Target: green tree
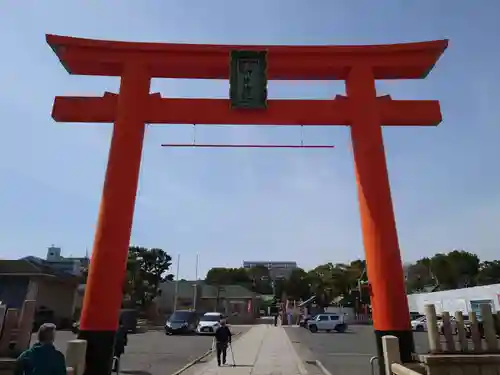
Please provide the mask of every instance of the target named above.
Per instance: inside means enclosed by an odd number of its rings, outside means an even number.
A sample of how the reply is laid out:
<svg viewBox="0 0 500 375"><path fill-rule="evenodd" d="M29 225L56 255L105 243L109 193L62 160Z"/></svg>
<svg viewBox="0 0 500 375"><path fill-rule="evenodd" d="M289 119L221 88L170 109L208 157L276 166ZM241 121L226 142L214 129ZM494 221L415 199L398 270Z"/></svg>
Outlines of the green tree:
<svg viewBox="0 0 500 375"><path fill-rule="evenodd" d="M164 250L157 248L153 248L142 252L142 261L140 265L145 277L145 280L152 289L157 290L161 282L173 280L173 275L167 273L171 266L172 258Z"/></svg>
<svg viewBox="0 0 500 375"><path fill-rule="evenodd" d="M317 304L323 307L328 306L334 297L333 293L332 272L333 266L332 262L327 264L321 265L308 272L309 279L311 280L311 290L312 294L316 296L316 300Z"/></svg>
<svg viewBox="0 0 500 375"><path fill-rule="evenodd" d="M270 276L270 273L268 268L262 265L258 265L247 270L248 276L252 283L252 290L257 293L262 294L273 294L273 288Z"/></svg>
<svg viewBox="0 0 500 375"><path fill-rule="evenodd" d="M138 304L144 306L158 294L160 283L169 280L173 280L173 275L168 273L171 266L171 262L172 258L164 251L158 248L149 249L144 247L131 246L129 249L126 271L127 276L124 285L124 292L129 295L129 298L133 306Z"/></svg>
<svg viewBox="0 0 500 375"><path fill-rule="evenodd" d="M205 280L206 283L212 285L227 285L231 283L229 270L228 268L218 267L214 267L216 268L211 268L207 273Z"/></svg>
<svg viewBox="0 0 500 375"><path fill-rule="evenodd" d="M474 286L476 282L479 272L480 261L479 257L475 254L468 252L464 250L455 250L447 254L449 260L451 264L457 281L456 283L459 288L463 287L467 287Z"/></svg>
<svg viewBox="0 0 500 375"><path fill-rule="evenodd" d="M318 304L325 306L329 304L338 297L342 297L340 303L351 305L357 301L361 301L365 303L369 303L369 293L359 293L360 285L367 282L366 263L364 260L355 260L348 264L340 263L335 264L331 263L323 264L308 272L308 283L311 287L311 291L316 297Z"/></svg>
<svg viewBox="0 0 500 375"><path fill-rule="evenodd" d="M242 268L233 268L231 272L232 276L232 280L234 284L249 286L251 282L251 281L246 269L241 267Z"/></svg>
<svg viewBox="0 0 500 375"><path fill-rule="evenodd" d="M424 258L419 260L414 264L409 265L407 269L407 279L406 277L407 292L410 293L421 292L425 290L425 288L436 284L433 274L431 270L431 262L429 258Z"/></svg>
<svg viewBox="0 0 500 375"><path fill-rule="evenodd" d="M479 267L480 261L478 255L462 250L455 250L447 254L439 253L430 258L431 270L438 284L444 289L455 289L475 285L475 282L479 273Z"/></svg>
<svg viewBox="0 0 500 375"><path fill-rule="evenodd" d="M359 309L361 304L369 305L371 303L368 279L368 275L365 260L355 260L350 263L349 272L350 285L351 289L346 300L350 301L351 305L356 305Z"/></svg>
<svg viewBox="0 0 500 375"><path fill-rule="evenodd" d="M230 268L216 267L209 270L204 281L208 284L213 285L228 285L235 284L239 285L248 286L252 283L245 269L243 268Z"/></svg>
<svg viewBox="0 0 500 375"><path fill-rule="evenodd" d="M285 283L284 288L287 295L291 298L295 300L305 300L311 297L311 285L312 281L308 273L301 268L295 268L291 273L288 279Z"/></svg>
<svg viewBox="0 0 500 375"><path fill-rule="evenodd" d="M493 261L485 261L480 264L477 279L477 283L480 285L488 285L493 284L500 283L500 260L495 260Z"/></svg>
<svg viewBox="0 0 500 375"><path fill-rule="evenodd" d="M249 278L253 281L268 281L270 278L270 273L268 268L262 265L258 265L256 266L251 268L247 271Z"/></svg>
<svg viewBox="0 0 500 375"><path fill-rule="evenodd" d="M286 289L287 284L287 280L281 278L270 281L274 284L274 288L272 284L271 283L271 288L274 293L274 295L277 299L285 301L284 300L289 297Z"/></svg>
<svg viewBox="0 0 500 375"><path fill-rule="evenodd" d="M345 296L349 295L352 290L357 288L357 282L361 275L362 270L357 268L351 264L350 265L339 263L341 264L335 264L331 269L332 284L333 296Z"/></svg>

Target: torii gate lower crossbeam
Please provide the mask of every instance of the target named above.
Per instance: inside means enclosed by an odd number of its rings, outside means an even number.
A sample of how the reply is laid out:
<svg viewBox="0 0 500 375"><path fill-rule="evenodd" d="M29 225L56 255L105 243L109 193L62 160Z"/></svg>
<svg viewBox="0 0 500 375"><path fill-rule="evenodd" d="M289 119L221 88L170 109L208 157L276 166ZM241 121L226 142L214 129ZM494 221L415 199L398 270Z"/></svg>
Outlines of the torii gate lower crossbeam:
<svg viewBox="0 0 500 375"><path fill-rule="evenodd" d="M368 277L371 284L373 317L379 355L382 351L381 337L389 333L398 337L403 361L411 360L413 342L400 253L387 171L381 125L437 125L441 120L439 103L435 101L396 101L387 96L376 98L375 79L425 78L447 46L447 41L440 41L388 46L324 47L220 46L132 43L89 40L48 35L47 40L68 71L74 74L121 76L120 93L91 98L71 97L56 97L53 114L55 121L76 122L115 122L82 314L80 337L89 340L85 375L109 375L114 336L117 326L127 254L130 238L145 127L145 123L195 123L321 125L349 125L351 132ZM270 100L266 110L232 110L228 101L201 99L168 99L149 93L151 77L228 79L227 61L230 51L238 49L267 50L269 79L340 79L346 81L347 96L328 101Z"/></svg>

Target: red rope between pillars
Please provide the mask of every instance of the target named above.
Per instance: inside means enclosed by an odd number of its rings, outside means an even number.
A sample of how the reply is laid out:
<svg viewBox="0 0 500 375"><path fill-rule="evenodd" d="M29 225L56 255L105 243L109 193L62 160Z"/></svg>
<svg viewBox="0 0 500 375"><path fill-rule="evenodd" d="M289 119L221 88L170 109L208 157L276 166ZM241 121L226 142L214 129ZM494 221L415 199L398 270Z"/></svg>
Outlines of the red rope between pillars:
<svg viewBox="0 0 500 375"><path fill-rule="evenodd" d="M211 148L295 148L318 149L332 149L336 147L333 145L290 145L256 144L162 144L161 147L175 147L180 148L184 147Z"/></svg>

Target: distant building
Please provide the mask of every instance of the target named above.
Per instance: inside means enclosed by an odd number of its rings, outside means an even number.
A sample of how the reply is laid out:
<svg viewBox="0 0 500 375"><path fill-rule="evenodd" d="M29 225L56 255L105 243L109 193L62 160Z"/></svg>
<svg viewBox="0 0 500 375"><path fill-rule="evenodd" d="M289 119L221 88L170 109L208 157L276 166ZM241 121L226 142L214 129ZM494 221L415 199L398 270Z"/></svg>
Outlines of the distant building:
<svg viewBox="0 0 500 375"><path fill-rule="evenodd" d="M61 255L61 248L60 248L53 245L48 248L46 258L44 262L47 265L51 266L52 268L78 276L80 276L82 268L87 268L90 262L88 256L82 257L72 257L66 258Z"/></svg>
<svg viewBox="0 0 500 375"><path fill-rule="evenodd" d="M61 248L52 245L48 248L47 252L46 259L41 258L33 256L28 256L21 259L26 260L38 266L49 267L55 271L76 276L82 276L82 268L88 268L90 261L88 257L72 257L66 258L61 255Z"/></svg>
<svg viewBox="0 0 500 375"><path fill-rule="evenodd" d="M273 279L288 278L293 270L299 267L296 262L284 261L243 261L243 268L248 269L258 266L266 267L269 271L270 277Z"/></svg>
<svg viewBox="0 0 500 375"><path fill-rule="evenodd" d="M158 310L163 314L170 314L174 309L174 304L178 310L183 310L192 309L196 306L196 311L201 313L219 311L229 316L229 321L233 324L245 324L253 322L260 309L261 299L259 295L240 285L231 285L217 286L205 284L204 281L167 281L160 284L161 293L156 301ZM177 296L177 302L173 302ZM197 289L196 295L195 288Z"/></svg>
<svg viewBox="0 0 500 375"><path fill-rule="evenodd" d="M60 272L49 266L42 264L33 262L28 258L16 260L0 260L0 300L10 308L21 308L25 300L36 300L36 311L45 310L53 311L56 322L61 323L65 322L71 324L75 307L76 292L79 284L80 278L65 272Z"/></svg>

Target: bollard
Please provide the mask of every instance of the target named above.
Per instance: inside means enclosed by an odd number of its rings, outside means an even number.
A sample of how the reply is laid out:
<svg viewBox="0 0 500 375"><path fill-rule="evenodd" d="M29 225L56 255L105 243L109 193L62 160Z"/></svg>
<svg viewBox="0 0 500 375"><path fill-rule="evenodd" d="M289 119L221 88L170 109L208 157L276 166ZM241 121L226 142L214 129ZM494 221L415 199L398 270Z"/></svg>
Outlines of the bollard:
<svg viewBox="0 0 500 375"><path fill-rule="evenodd" d="M74 375L83 375L85 368L86 353L87 345L87 340L82 340L77 339L68 341L66 352L66 367L72 367L74 371Z"/></svg>
<svg viewBox="0 0 500 375"><path fill-rule="evenodd" d="M480 307L481 314L483 326L483 332L487 346L487 351L496 351L498 348L495 323L493 319L491 305L489 304L481 304Z"/></svg>
<svg viewBox="0 0 500 375"><path fill-rule="evenodd" d="M424 306L427 323L427 330L430 349L431 353L438 353L442 351L440 340L440 335L438 330L437 321L437 317L435 308L434 304L428 304Z"/></svg>
<svg viewBox="0 0 500 375"><path fill-rule="evenodd" d="M457 311L455 314L455 317L457 325L457 332L459 340L460 349L462 352L466 352L469 350L468 343L465 330L465 327L463 315L461 311Z"/></svg>
<svg viewBox="0 0 500 375"><path fill-rule="evenodd" d="M398 338L394 336L387 335L382 337L383 353L384 357L385 371L386 375L392 374L391 367L393 363L401 364L401 358L400 354Z"/></svg>
<svg viewBox="0 0 500 375"><path fill-rule="evenodd" d="M5 318L7 310L7 306L3 304L0 303L0 333L2 332Z"/></svg>
<svg viewBox="0 0 500 375"><path fill-rule="evenodd" d="M12 337L17 327L18 321L18 309L12 309L7 309L3 324L3 330L2 335L0 339L0 356L7 356L11 355L11 347L10 345Z"/></svg>
<svg viewBox="0 0 500 375"><path fill-rule="evenodd" d="M22 352L29 348L31 337L36 305L36 300L25 300L20 314L18 326L18 330L15 347L16 352Z"/></svg>

